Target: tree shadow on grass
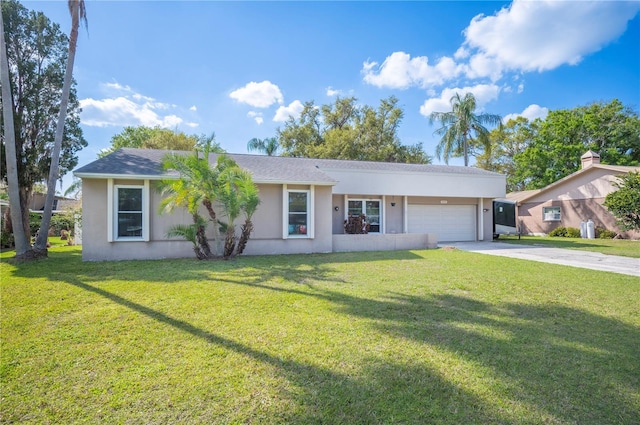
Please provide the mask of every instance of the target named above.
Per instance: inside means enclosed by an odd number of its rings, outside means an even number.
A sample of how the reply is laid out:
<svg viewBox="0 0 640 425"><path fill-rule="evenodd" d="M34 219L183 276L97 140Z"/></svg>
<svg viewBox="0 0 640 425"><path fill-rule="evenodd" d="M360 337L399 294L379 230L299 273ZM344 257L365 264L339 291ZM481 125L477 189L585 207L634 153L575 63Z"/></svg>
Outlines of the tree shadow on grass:
<svg viewBox="0 0 640 425"><path fill-rule="evenodd" d="M380 302L376 305L339 294L325 294L336 302L344 313L374 319L380 329L398 336L439 347L492 370L495 377L506 384L506 398L531 405L562 422L587 424L618 423L632 424L640 422L640 359L640 328L619 321L561 305L491 304L458 295L445 294L428 297L419 297L395 294L387 301Z"/></svg>
<svg viewBox="0 0 640 425"><path fill-rule="evenodd" d="M61 280L72 279L81 276L85 282L100 282L111 280L156 282L173 284L190 281L209 282L213 283L227 280L231 274L235 277L229 280L236 284L235 276L241 276L251 282L267 281L274 279L285 282L300 283L311 281L341 281L335 274L334 264L364 262L370 263L382 261L415 261L424 260L422 256L410 251L391 251L360 253L320 254L309 254L245 257L244 256L228 261L219 260L203 261L192 259L148 260L89 262L81 262L81 252L76 250L72 252L53 252L51 258L30 262L14 262L15 270L11 273L18 277L47 278L51 280Z"/></svg>
<svg viewBox="0 0 640 425"><path fill-rule="evenodd" d="M371 320L372 327L393 336L437 348L489 372L476 371L490 395L489 400L458 384L429 363L403 359L401 355L393 363L369 356L361 366L363 374L355 376L263 351L123 297L92 284L112 276L121 280L117 267L120 263L103 263L86 268L79 274L44 269L34 272L20 265L15 273L27 276L39 275L66 282L154 320L162 326L169 326L207 342L274 367L300 391L288 394L300 408L270 421L286 423L536 423L542 421L589 424L614 423L635 424L640 416L640 363L637 356L640 351L640 327L578 309L557 304L489 303L456 293L416 296L393 292L372 299L350 295L324 283L341 283L332 266L336 256L292 256L288 262L227 262L212 271L205 262L171 277L159 275L158 282L175 282L199 278L252 287L265 291L287 292L327 301L337 313ZM516 418L501 403L529 406L533 409ZM144 280L145 272L126 270L124 280ZM160 266L159 262L143 262L151 265ZM388 259L383 253L374 258Z"/></svg>
<svg viewBox="0 0 640 425"><path fill-rule="evenodd" d="M429 423L449 424L470 423L483 424L487 423L506 424L510 423L509 417L494 409L472 393L464 390L443 378L439 373L425 364L396 362L383 362L372 357L366 360L363 373L355 377L326 368L308 364L282 356L278 356L217 334L100 288L86 283L78 279L66 281L71 285L94 294L151 319L162 325L169 326L198 338L210 344L244 355L253 360L273 366L299 390L288 394L294 401L297 407L293 412L278 412L279 417L269 417L267 423L279 423L324 424L329 423L352 424ZM252 418L240 419L251 423Z"/></svg>

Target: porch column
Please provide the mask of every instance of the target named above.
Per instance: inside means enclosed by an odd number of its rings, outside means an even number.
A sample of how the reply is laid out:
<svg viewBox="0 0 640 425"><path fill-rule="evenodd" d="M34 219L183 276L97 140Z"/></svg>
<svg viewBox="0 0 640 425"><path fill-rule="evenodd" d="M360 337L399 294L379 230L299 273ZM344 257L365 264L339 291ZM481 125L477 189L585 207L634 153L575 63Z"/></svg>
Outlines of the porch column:
<svg viewBox="0 0 640 425"><path fill-rule="evenodd" d="M386 196L382 194L382 198L380 210L380 218L379 218L381 229L380 233L382 234L386 234Z"/></svg>
<svg viewBox="0 0 640 425"><path fill-rule="evenodd" d="M403 196L403 233L408 233L408 198L407 196Z"/></svg>
<svg viewBox="0 0 640 425"><path fill-rule="evenodd" d="M477 211L478 217L478 227L479 227L477 232L478 238L480 241L484 240L484 209L483 198L479 198L479 203Z"/></svg>

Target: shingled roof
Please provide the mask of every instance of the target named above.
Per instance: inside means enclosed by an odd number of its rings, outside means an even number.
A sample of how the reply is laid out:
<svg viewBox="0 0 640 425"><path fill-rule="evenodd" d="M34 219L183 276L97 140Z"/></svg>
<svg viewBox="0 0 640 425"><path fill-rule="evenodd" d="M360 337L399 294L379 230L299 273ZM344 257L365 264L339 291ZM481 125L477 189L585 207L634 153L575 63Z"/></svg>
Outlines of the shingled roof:
<svg viewBox="0 0 640 425"><path fill-rule="evenodd" d="M242 154L229 154L241 167L251 173L256 183L289 183L327 185L333 185L338 182L322 170L353 170L391 172L478 175L499 175L492 172L472 167L422 164L388 163L380 162L322 159L282 157ZM176 172L165 172L162 167L162 158L169 153L187 154L191 152L122 148L74 171L75 175L82 178L134 178L157 179L177 177ZM218 154L210 154L209 162L214 164Z"/></svg>

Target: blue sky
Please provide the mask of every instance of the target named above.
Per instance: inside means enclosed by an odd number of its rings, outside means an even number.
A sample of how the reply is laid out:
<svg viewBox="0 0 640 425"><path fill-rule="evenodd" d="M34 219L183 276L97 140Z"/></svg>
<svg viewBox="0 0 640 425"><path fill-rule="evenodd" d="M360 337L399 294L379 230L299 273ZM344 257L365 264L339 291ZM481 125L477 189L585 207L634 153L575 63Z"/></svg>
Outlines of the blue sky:
<svg viewBox="0 0 640 425"><path fill-rule="evenodd" d="M438 141L427 117L431 111L448 111L449 100L455 91L475 93L481 111L508 116L544 117L548 110L563 109L616 98L637 111L640 107L640 2L605 1L426 2L327 2L103 1L86 0L89 30L81 29L74 73L82 106L82 126L89 146L79 153L80 166L95 160L99 151L109 146L111 137L129 125L165 126L193 134L216 134L217 141L230 153L245 153L248 139L274 136L289 115L297 115L306 100L320 105L334 101L336 96L355 96L360 103L377 106L382 99L394 94L405 113L399 132L403 144L421 143L432 156ZM27 8L42 11L68 34L70 22L65 1L22 1Z"/></svg>

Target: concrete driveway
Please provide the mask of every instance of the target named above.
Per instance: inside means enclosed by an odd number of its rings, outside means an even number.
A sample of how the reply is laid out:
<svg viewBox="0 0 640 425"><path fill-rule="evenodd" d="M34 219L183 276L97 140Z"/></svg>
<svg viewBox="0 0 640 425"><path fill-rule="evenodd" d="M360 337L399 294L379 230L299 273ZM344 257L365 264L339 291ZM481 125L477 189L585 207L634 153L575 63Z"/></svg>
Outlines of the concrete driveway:
<svg viewBox="0 0 640 425"><path fill-rule="evenodd" d="M595 270L619 273L640 277L640 258L633 258L609 255L594 252L546 247L533 245L520 245L497 242L486 242L465 242L443 243L439 246L452 246L461 250L483 254L494 255L528 260L576 267Z"/></svg>

